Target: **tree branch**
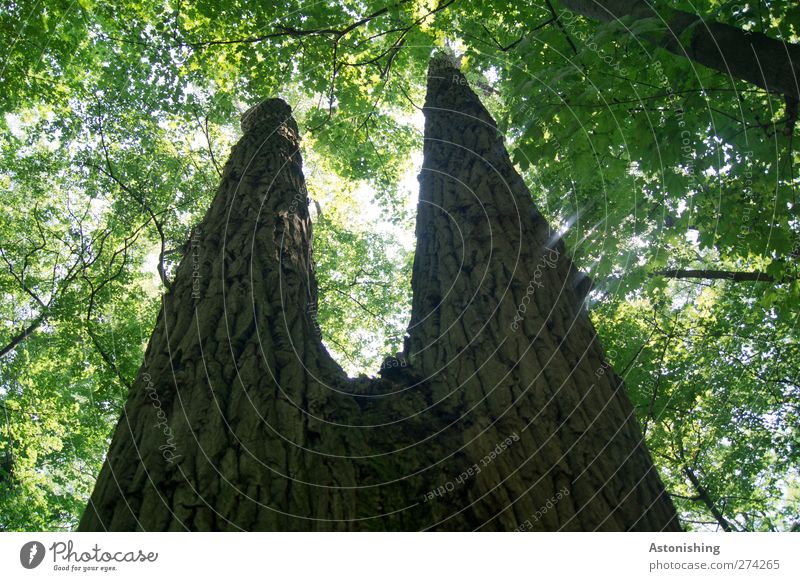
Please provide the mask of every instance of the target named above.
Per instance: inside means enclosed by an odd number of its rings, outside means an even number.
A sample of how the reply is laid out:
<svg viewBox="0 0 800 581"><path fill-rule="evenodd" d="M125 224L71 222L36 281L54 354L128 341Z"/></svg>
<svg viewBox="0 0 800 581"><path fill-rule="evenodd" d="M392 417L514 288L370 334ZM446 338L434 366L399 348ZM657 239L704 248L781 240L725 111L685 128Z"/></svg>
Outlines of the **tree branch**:
<svg viewBox="0 0 800 581"><path fill-rule="evenodd" d="M800 46L771 38L759 32L750 32L705 18L701 15L664 7L656 10L651 2L644 0L559 0L562 5L587 18L604 22L614 22L621 19L638 21L655 18L664 23L664 30L643 32L639 35L642 39L681 57L691 60L721 73L728 77L740 79L760 87L769 92L792 96L795 100L800 99Z"/></svg>
<svg viewBox="0 0 800 581"><path fill-rule="evenodd" d="M26 327L13 337L0 351L0 357L4 356L8 353L13 350L21 343L34 333L43 323L45 320L45 313L42 312Z"/></svg>
<svg viewBox="0 0 800 581"><path fill-rule="evenodd" d="M724 516L716 507L713 501L710 497L707 491L702 485L699 479L692 469L688 466L684 466L684 472L697 492L698 500L704 504L712 514L721 528L727 532L732 532L736 530Z"/></svg>
<svg viewBox="0 0 800 581"><path fill-rule="evenodd" d="M132 196L146 211L153 221L160 239L160 251L157 266L157 271L162 282L167 290L171 290L172 284L167 275L164 263L165 253L167 252L166 245L166 239L162 225L157 216L147 201L144 195L129 186L120 179L117 176L113 169L105 139L103 128L101 119L99 134L100 132L101 144L106 165L106 169L95 165L90 164L90 166L96 169L108 177L120 187L125 192Z"/></svg>
<svg viewBox="0 0 800 581"><path fill-rule="evenodd" d="M564 35L574 54L578 55L577 49L573 41L568 32L561 22L560 23L559 17L551 1L550 0L546 0L547 6L553 18L557 25Z"/></svg>
<svg viewBox="0 0 800 581"><path fill-rule="evenodd" d="M216 159L213 149L209 128L208 115L205 115L203 120L201 121L200 117L197 111L193 110L192 112L199 126L203 132L206 139L208 152L212 163L219 177L222 177L222 170Z"/></svg>
<svg viewBox="0 0 800 581"><path fill-rule="evenodd" d="M732 532L737 529L731 524L717 508L712 498L692 468L687 461L681 434L676 442L678 448L677 452L685 474L691 483L697 493L698 501L703 503L708 509L716 520L720 527L727 532ZM692 458L692 463L695 462L700 450L697 450Z"/></svg>
<svg viewBox="0 0 800 581"><path fill-rule="evenodd" d="M766 273L758 271L735 271L713 270L695 270L673 269L669 269L653 272L650 276L661 276L669 278L692 279L705 279L709 280L716 279L729 280L733 282L761 282L776 283L783 282Z"/></svg>
<svg viewBox="0 0 800 581"><path fill-rule="evenodd" d="M410 0L402 0L391 7L384 7L342 28L326 28L300 29L285 25L276 25L276 32L259 36L236 39L225 39L189 42L182 45L192 48L200 48L217 45L244 44L251 44L274 38L287 37L300 38L310 36L331 36L339 40L353 30L389 12L391 8L396 8Z"/></svg>

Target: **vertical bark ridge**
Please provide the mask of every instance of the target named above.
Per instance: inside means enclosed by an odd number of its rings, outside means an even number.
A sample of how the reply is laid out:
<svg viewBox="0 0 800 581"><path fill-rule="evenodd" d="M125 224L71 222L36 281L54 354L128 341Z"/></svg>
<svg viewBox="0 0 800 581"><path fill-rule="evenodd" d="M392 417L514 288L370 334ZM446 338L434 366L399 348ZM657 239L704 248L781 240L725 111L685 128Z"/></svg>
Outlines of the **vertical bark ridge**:
<svg viewBox="0 0 800 581"><path fill-rule="evenodd" d="M436 503L437 529L470 526L507 531L527 522L532 529L567 530L677 530L675 511L656 474L620 379L608 365L582 303L573 290L574 270L560 240L533 205L529 191L513 167L494 122L457 68L442 56L433 61L429 70L424 152L417 225L417 246L412 279L413 297L409 360L428 381L436 405L430 413L461 416L458 423L436 440L437 454L459 449L460 459L447 465L453 474L486 458L486 453L513 433L519 437L455 494L448 494ZM567 491L552 509L552 498L561 490Z"/></svg>

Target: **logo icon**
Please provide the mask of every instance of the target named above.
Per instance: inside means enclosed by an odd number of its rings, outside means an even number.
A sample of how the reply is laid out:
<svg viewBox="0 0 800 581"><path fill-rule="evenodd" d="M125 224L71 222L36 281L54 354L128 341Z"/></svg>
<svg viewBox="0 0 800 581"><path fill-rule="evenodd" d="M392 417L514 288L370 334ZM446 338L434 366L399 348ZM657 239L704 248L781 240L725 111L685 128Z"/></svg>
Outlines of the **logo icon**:
<svg viewBox="0 0 800 581"><path fill-rule="evenodd" d="M33 569L40 565L45 556L45 548L43 544L37 541L30 541L23 545L20 551L20 561L23 567L27 569Z"/></svg>

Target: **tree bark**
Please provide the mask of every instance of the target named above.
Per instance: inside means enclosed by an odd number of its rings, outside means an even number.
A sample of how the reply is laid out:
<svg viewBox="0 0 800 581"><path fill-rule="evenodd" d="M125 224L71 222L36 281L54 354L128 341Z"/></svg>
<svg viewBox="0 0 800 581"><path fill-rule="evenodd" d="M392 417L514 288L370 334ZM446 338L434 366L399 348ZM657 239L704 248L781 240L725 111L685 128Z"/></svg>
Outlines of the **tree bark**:
<svg viewBox="0 0 800 581"><path fill-rule="evenodd" d="M734 78L743 80L773 93L783 94L795 101L800 99L800 46L774 39L758 32L748 32L732 26L704 18L700 15L665 7L656 9L646 0L559 0L563 6L587 18L607 22L631 17L634 21L657 17L664 27L664 32L648 32L641 35L642 39L665 49L674 54L684 57Z"/></svg>
<svg viewBox="0 0 800 581"><path fill-rule="evenodd" d="M322 346L314 316L317 300L311 253L311 230L295 125L284 102L269 100L244 117L245 135L233 149L218 193L177 272L88 507L79 528L89 530L679 530L676 513L656 474L622 383L606 361L586 313L571 287L574 269L513 168L494 123L459 71L442 58L432 61L428 83L424 155L417 223L417 249L412 278L413 308L406 350L377 379L348 379Z"/></svg>

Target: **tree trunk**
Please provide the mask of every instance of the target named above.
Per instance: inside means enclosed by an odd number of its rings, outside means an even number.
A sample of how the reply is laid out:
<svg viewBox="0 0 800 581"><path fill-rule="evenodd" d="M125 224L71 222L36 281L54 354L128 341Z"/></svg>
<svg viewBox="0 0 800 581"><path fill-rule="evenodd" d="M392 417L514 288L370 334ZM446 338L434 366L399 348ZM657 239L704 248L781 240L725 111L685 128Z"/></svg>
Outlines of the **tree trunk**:
<svg viewBox="0 0 800 581"><path fill-rule="evenodd" d="M676 55L684 57L731 77L743 80L771 92L785 95L795 101L800 99L800 46L771 38L761 33L744 31L736 27L706 19L701 16L667 7L655 9L646 0L559 0L562 5L586 18L607 22L628 18L634 21L655 18L663 25L664 32L649 31L641 34L642 39L661 47ZM629 27L633 28L633 23L628 22Z"/></svg>
<svg viewBox="0 0 800 581"><path fill-rule="evenodd" d="M93 494L80 525L80 530L679 530L676 514L657 476L621 382L608 365L583 307L571 289L572 266L513 168L494 123L458 71L440 57L431 64L426 105L425 146L418 215L412 316L407 347L377 379L348 379L322 346L314 317L317 301L311 250L311 230L295 125L284 102L268 100L243 119L245 134L233 150L218 193L177 272Z"/></svg>

